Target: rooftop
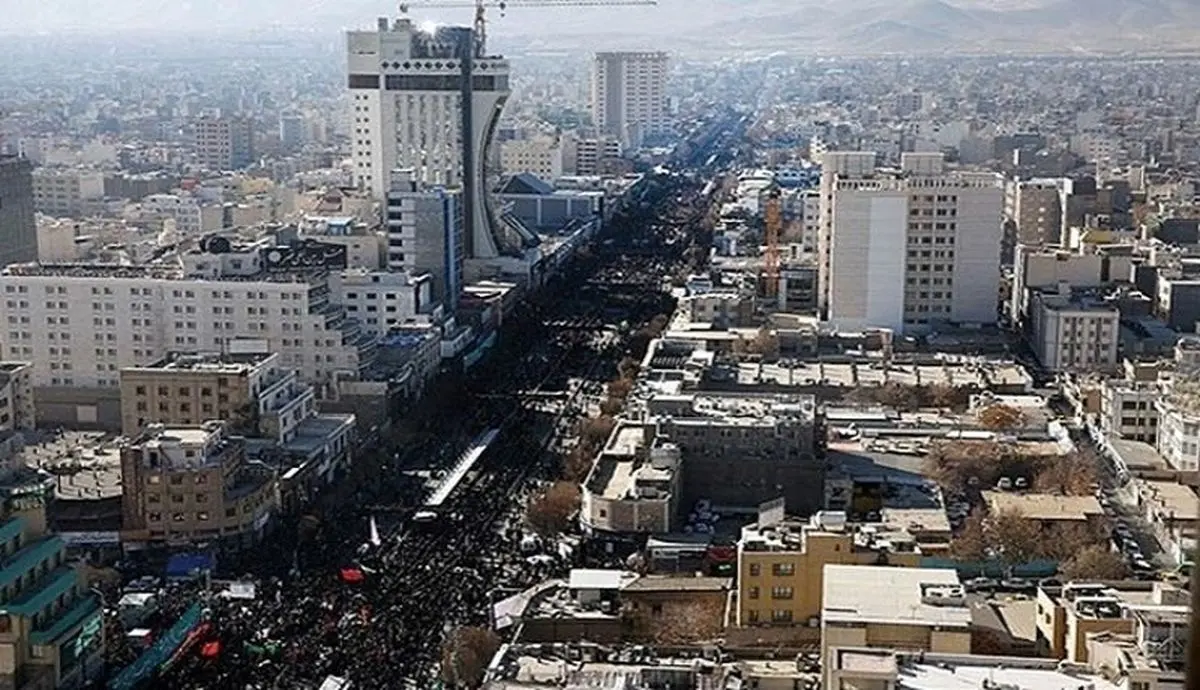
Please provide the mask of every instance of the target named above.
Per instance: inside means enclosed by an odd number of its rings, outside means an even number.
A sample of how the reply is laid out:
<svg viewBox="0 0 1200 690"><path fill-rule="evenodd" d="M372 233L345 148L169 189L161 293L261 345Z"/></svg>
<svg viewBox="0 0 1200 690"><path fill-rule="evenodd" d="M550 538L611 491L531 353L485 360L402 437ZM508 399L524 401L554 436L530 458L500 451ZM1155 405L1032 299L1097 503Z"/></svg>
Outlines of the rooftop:
<svg viewBox="0 0 1200 690"><path fill-rule="evenodd" d="M1052 494L1021 494L1006 492L986 491L982 493L991 512L1013 511L1029 519L1042 520L1061 520L1084 521L1090 517L1104 515L1104 511L1099 502L1094 496L1064 496Z"/></svg>
<svg viewBox="0 0 1200 690"><path fill-rule="evenodd" d="M1098 675L1074 673L1058 670L1055 660L963 656L944 659L938 656L924 655L922 662L921 657L900 657L897 690L976 690L989 687L988 683L995 683L997 690L1013 687L1022 690L1073 690L1087 687L1091 690L1118 690L1118 686L1114 685Z"/></svg>
<svg viewBox="0 0 1200 690"><path fill-rule="evenodd" d="M970 610L965 604L965 594L955 570L856 565L825 565L822 619L823 623L861 624L870 623L929 626L967 629L971 622Z"/></svg>
<svg viewBox="0 0 1200 690"><path fill-rule="evenodd" d="M218 372L236 375L252 371L274 357L274 353L194 353L173 352L153 363L127 368L133 370L190 371Z"/></svg>

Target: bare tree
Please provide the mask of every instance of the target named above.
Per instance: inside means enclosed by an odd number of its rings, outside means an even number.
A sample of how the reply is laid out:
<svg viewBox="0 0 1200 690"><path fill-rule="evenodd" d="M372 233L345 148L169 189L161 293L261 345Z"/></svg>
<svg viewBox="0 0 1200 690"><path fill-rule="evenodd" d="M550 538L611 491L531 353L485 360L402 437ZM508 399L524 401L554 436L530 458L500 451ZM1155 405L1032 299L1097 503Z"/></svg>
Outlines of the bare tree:
<svg viewBox="0 0 1200 690"><path fill-rule="evenodd" d="M589 448L581 444L573 448L563 459L563 475L566 480L581 484L590 472L593 465L594 452Z"/></svg>
<svg viewBox="0 0 1200 690"><path fill-rule="evenodd" d="M633 381L629 379L620 378L610 381L607 385L607 393L612 398L623 399L627 397L632 390L633 386Z"/></svg>
<svg viewBox="0 0 1200 690"><path fill-rule="evenodd" d="M1061 564L1059 571L1065 578L1073 580L1120 580L1126 578L1129 573L1127 566L1120 555L1100 545L1090 545L1080 550L1072 557Z"/></svg>
<svg viewBox="0 0 1200 690"><path fill-rule="evenodd" d="M1002 404L991 404L977 412L977 418L980 424L988 429L998 431L1015 429L1024 423L1024 413L1019 409L1010 405Z"/></svg>
<svg viewBox="0 0 1200 690"><path fill-rule="evenodd" d="M958 560L967 561L982 561L988 557L988 535L986 530L982 511L976 510L971 513L965 521L960 531L951 542L951 555Z"/></svg>
<svg viewBox="0 0 1200 690"><path fill-rule="evenodd" d="M501 641L495 632L487 628L477 627L462 627L452 630L443 643L441 652L441 678L448 684L455 687L472 688L480 687L485 679L487 669L492 659L501 645Z"/></svg>
<svg viewBox="0 0 1200 690"><path fill-rule="evenodd" d="M612 431L615 426L615 421L611 416L601 415L601 416L589 419L582 424L580 431L580 438L581 442L591 448L599 448L606 442Z"/></svg>
<svg viewBox="0 0 1200 690"><path fill-rule="evenodd" d="M1095 485L1099 483L1099 466L1096 457L1088 451L1076 451L1065 455L1045 458L1039 467L1032 485L1035 491L1046 493L1079 496L1092 494Z"/></svg>
<svg viewBox="0 0 1200 690"><path fill-rule="evenodd" d="M753 354L758 354L767 359L773 359L779 357L780 347L779 336L766 326L759 328L754 338L747 346L747 351Z"/></svg>
<svg viewBox="0 0 1200 690"><path fill-rule="evenodd" d="M640 369L638 362L629 357L625 357L617 364L617 370L619 378L631 381L635 379Z"/></svg>
<svg viewBox="0 0 1200 690"><path fill-rule="evenodd" d="M1042 554L1041 531L1038 522L1026 518L1017 511L1007 510L990 515L987 519L987 529L989 542L995 546L1001 560L1010 568L1018 565L1025 564Z"/></svg>
<svg viewBox="0 0 1200 690"><path fill-rule="evenodd" d="M561 481L555 483L543 494L532 499L526 509L526 521L535 532L544 537L551 537L563 533L571 525L571 519L580 507L580 488L572 482Z"/></svg>

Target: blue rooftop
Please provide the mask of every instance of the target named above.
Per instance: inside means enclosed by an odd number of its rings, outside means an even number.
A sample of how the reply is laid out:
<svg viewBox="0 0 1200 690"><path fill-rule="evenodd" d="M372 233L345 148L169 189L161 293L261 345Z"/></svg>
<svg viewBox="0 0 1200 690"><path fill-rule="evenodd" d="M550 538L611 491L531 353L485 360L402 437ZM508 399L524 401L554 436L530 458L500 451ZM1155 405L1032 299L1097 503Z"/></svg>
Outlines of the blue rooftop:
<svg viewBox="0 0 1200 690"><path fill-rule="evenodd" d="M99 613L100 605L98 597L90 594L81 598L72 606L64 610L60 616L47 628L33 631L29 639L33 645L44 645L53 644L77 626L85 622L91 615Z"/></svg>
<svg viewBox="0 0 1200 690"><path fill-rule="evenodd" d="M42 562L48 560L65 548L65 544L59 536L48 536L29 545L19 551L12 557L0 565L0 587L6 587L11 585Z"/></svg>
<svg viewBox="0 0 1200 690"><path fill-rule="evenodd" d="M79 579L76 572L72 567L62 566L53 571L15 599L3 605L0 609L10 614L25 616L33 616L44 609L61 595L74 589Z"/></svg>

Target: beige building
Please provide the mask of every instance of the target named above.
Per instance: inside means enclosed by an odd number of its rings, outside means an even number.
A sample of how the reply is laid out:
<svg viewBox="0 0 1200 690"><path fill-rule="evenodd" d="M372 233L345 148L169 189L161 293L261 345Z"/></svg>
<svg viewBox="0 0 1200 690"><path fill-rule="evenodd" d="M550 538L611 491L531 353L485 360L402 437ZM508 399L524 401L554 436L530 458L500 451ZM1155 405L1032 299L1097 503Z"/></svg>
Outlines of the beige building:
<svg viewBox="0 0 1200 690"><path fill-rule="evenodd" d="M826 676L825 688L830 686L829 670L835 667L834 651L843 648L881 648L969 655L971 648L971 610L967 604L965 591L955 570L863 565L831 565L825 565L821 617L821 657Z"/></svg>
<svg viewBox="0 0 1200 690"><path fill-rule="evenodd" d="M250 119L239 117L206 117L198 118L193 124L193 153L196 163L212 171L227 171L248 167L254 160L255 153L254 142L254 124Z"/></svg>
<svg viewBox="0 0 1200 690"><path fill-rule="evenodd" d="M1030 299L1028 341L1035 356L1047 371L1054 372L1113 370L1119 365L1118 350L1120 310L1111 303L1072 292L1070 286L1064 283L1054 290L1034 290Z"/></svg>
<svg viewBox="0 0 1200 690"><path fill-rule="evenodd" d="M739 592L735 623L740 626L771 625L813 625L821 614L825 568L829 564L873 565L883 562L897 566L917 566L921 555L911 540L886 541L867 538L867 534L856 534L854 528L846 524L844 513L819 513L806 523L786 521L766 526L753 525L744 527L738 545L738 582Z"/></svg>
<svg viewBox="0 0 1200 690"><path fill-rule="evenodd" d="M78 216L84 214L92 203L97 202L104 197L104 180L103 173L88 170L53 168L38 168L33 171L33 181L34 203L37 211L52 216Z"/></svg>
<svg viewBox="0 0 1200 690"><path fill-rule="evenodd" d="M583 486L580 516L581 525L587 533L635 533L660 534L672 531L680 493L680 450L674 444L663 442L655 443L653 427L621 421L610 437L604 449L597 458Z"/></svg>
<svg viewBox="0 0 1200 690"><path fill-rule="evenodd" d="M666 52L601 52L594 55L591 78L591 103L593 122L600 132L618 138L631 145L639 147L645 135L662 131L670 125L670 110L666 90L669 58Z"/></svg>
<svg viewBox="0 0 1200 690"><path fill-rule="evenodd" d="M287 372L280 365L280 357L276 354L258 354L207 353L197 354L172 353L150 364L124 368L120 373L122 433L134 437L151 424L192 426L214 419L230 422L248 421L253 415L249 408L261 395L286 378Z"/></svg>
<svg viewBox="0 0 1200 690"><path fill-rule="evenodd" d="M205 542L235 548L248 546L258 541L276 508L276 482L273 472L260 470L246 465L244 442L229 437L221 422L208 422L201 426L175 426L153 425L122 448L122 543L148 546L177 546Z"/></svg>
<svg viewBox="0 0 1200 690"><path fill-rule="evenodd" d="M1095 496L1066 496L1054 494L1022 493L1022 494L998 491L983 491L983 498L990 514L1007 513L1018 514L1027 520L1036 521L1043 527L1057 524L1072 523L1098 526L1105 521L1105 512Z"/></svg>
<svg viewBox="0 0 1200 690"><path fill-rule="evenodd" d="M1147 652L1170 664L1182 665L1183 632L1187 625L1189 593L1167 583L1133 583L1127 588L1120 589L1103 584L1087 583L1069 583L1060 587L1040 587L1037 595L1036 610L1037 642L1046 655L1074 663L1089 663L1091 650L1088 639L1096 634L1140 635L1146 643L1142 645ZM1154 622L1161 621L1165 629Z"/></svg>
<svg viewBox="0 0 1200 690"><path fill-rule="evenodd" d="M36 426L36 410L34 402L32 364L27 362L0 362L0 431L32 429Z"/></svg>
<svg viewBox="0 0 1200 690"><path fill-rule="evenodd" d="M846 648L834 650L827 669L824 690L941 690L960 689L1001 690L1183 690L1165 686L1141 686L1115 683L1109 674L1100 670L1081 667L1060 666L1057 660L1037 658L918 652L906 649L880 649Z"/></svg>
<svg viewBox="0 0 1200 690"><path fill-rule="evenodd" d="M499 145L501 166L504 175L514 175L522 173L532 173L545 182L552 183L564 174L564 145L558 136L538 136L530 138L505 141Z"/></svg>

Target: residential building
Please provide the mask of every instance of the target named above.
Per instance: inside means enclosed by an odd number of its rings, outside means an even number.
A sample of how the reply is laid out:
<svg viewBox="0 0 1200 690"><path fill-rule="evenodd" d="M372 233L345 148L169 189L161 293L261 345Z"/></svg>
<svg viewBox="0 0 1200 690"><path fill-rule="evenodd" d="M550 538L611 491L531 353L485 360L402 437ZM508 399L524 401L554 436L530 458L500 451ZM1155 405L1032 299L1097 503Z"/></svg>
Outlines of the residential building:
<svg viewBox="0 0 1200 690"><path fill-rule="evenodd" d="M1039 179L1011 181L1006 188L1005 217L1015 225L1015 243L1032 246L1045 246L1065 243L1067 226L1067 198L1070 188L1070 179Z"/></svg>
<svg viewBox="0 0 1200 690"><path fill-rule="evenodd" d="M638 147L646 135L662 131L668 127L670 114L666 89L669 56L663 52L600 52L593 57L591 81L591 97L592 119L600 133L617 138L628 146Z"/></svg>
<svg viewBox="0 0 1200 690"><path fill-rule="evenodd" d="M460 192L439 187L429 187L420 181L413 170L397 170L392 172L385 208L387 243L386 265L389 271L402 271L412 274L429 274L432 278L432 299L453 310L463 286L463 264L467 251L464 235L465 221L463 196Z"/></svg>
<svg viewBox="0 0 1200 690"><path fill-rule="evenodd" d="M303 218L299 225L299 238L315 240L324 244L337 244L345 248L346 256L346 268L374 271L384 267L383 257L386 247L386 236L379 228L378 218L372 218L373 225L359 220L352 216L332 216L310 215Z"/></svg>
<svg viewBox="0 0 1200 690"><path fill-rule="evenodd" d="M197 237L204 232L220 230L220 214L205 213L200 200L192 196L177 194L152 194L142 199L142 207L145 212L174 220L176 229L183 237Z"/></svg>
<svg viewBox="0 0 1200 690"><path fill-rule="evenodd" d="M1148 637L1151 643L1171 642L1170 637L1174 637L1175 649L1153 648L1156 644L1148 645L1147 651L1160 654L1166 662L1178 665L1183 661L1179 646L1186 634L1189 593L1165 582L1137 583L1120 588L1098 583L1072 582L1059 586L1040 586L1036 601L1036 631L1038 644L1045 655L1073 663L1085 664L1091 661L1089 639L1100 634L1130 635L1137 632ZM1154 630L1155 626L1146 622L1166 617L1167 630Z"/></svg>
<svg viewBox="0 0 1200 690"><path fill-rule="evenodd" d="M1187 472L1200 470L1200 383L1194 376L1185 374L1174 378L1166 387L1155 403L1159 421L1156 447L1159 453L1173 469Z"/></svg>
<svg viewBox="0 0 1200 690"><path fill-rule="evenodd" d="M36 261L38 257L38 238L35 217L35 195L33 187L32 165L26 160L15 156L0 155L0 266L12 263Z"/></svg>
<svg viewBox="0 0 1200 690"><path fill-rule="evenodd" d="M561 138L557 136L538 136L529 138L505 141L500 144L500 164L504 175L509 176L524 173L530 173L543 180L553 182L564 174L564 147Z"/></svg>
<svg viewBox="0 0 1200 690"><path fill-rule="evenodd" d="M845 513L819 512L806 522L784 521L743 527L738 545L738 590L736 620L737 626L778 625L812 625L821 614L825 566L829 564L876 564L882 561L898 566L919 566L920 553L911 542L886 543L868 539L847 524Z"/></svg>
<svg viewBox="0 0 1200 690"><path fill-rule="evenodd" d="M1008 313L1014 324L1021 326L1026 325L1031 291L1055 288L1064 283L1073 289L1102 287L1122 282L1131 282L1134 269L1142 260L1131 252L1106 251L1100 252L1073 252L1058 248L1018 245L1015 250L1014 271Z"/></svg>
<svg viewBox="0 0 1200 690"><path fill-rule="evenodd" d="M596 137L572 137L564 141L564 172L571 175L584 176L593 176L602 174L610 161L621 159L624 149L620 138L607 136Z"/></svg>
<svg viewBox="0 0 1200 690"><path fill-rule="evenodd" d="M121 449L122 494L122 541L148 548L186 547L198 542L214 543L233 550L250 546L259 541L277 505L275 474L268 469L246 464L245 441L229 436L222 421L211 421L199 426L172 426L153 424Z"/></svg>
<svg viewBox="0 0 1200 690"><path fill-rule="evenodd" d="M1114 434L1126 439L1148 443L1152 445L1157 441L1158 413L1156 404L1159 394L1157 381L1140 381L1123 378L1105 380L1100 387L1100 411L1098 417L1100 429L1107 434Z"/></svg>
<svg viewBox="0 0 1200 690"><path fill-rule="evenodd" d="M382 200L390 191L392 170L411 169L413 182L462 190L461 210L465 256L491 260L507 249L495 231L498 220L489 198L492 143L497 124L510 92L508 62L501 56L490 55L469 27L440 26L426 33L407 19L398 19L389 25L387 18L379 18L376 31L348 31L348 85L352 100L351 149L358 184Z"/></svg>
<svg viewBox="0 0 1200 690"><path fill-rule="evenodd" d="M656 439L652 427L621 420L613 431L583 484L580 520L583 530L590 535L643 533L660 534L673 531L679 506L681 456L679 447L669 441Z"/></svg>
<svg viewBox="0 0 1200 690"><path fill-rule="evenodd" d="M256 156L254 124L252 119L246 117L230 116L204 116L192 122L192 135L193 157L197 164L211 171L226 171L239 170L250 166L255 160Z"/></svg>
<svg viewBox="0 0 1200 690"><path fill-rule="evenodd" d="M221 352L199 353L171 352L161 359L144 365L125 367L120 370L122 433L130 438L139 435L151 424L175 426L195 426L211 420L222 420L242 427L255 416L251 410L263 395L271 395L276 387L295 374L281 367L279 354L252 352Z"/></svg>
<svg viewBox="0 0 1200 690"><path fill-rule="evenodd" d="M1170 277L1164 275L1160 272L1157 283L1157 290L1155 312L1161 318L1173 329L1182 333L1192 334L1200 331L1200 280L1192 278Z"/></svg>
<svg viewBox="0 0 1200 690"><path fill-rule="evenodd" d="M36 412L33 389L33 368L30 362L0 361L0 432L14 430L30 430L36 427Z"/></svg>
<svg viewBox="0 0 1200 690"><path fill-rule="evenodd" d="M1000 277L1000 242L1002 237L1003 179L996 173L945 172L941 154L903 154L900 170L864 169L868 154L859 154L823 171L823 201L828 207L828 236L819 265L828 273L824 283L827 318L842 329L889 328L897 332L927 332L942 324L988 324L997 321ZM838 160L843 154L826 154L826 159Z"/></svg>
<svg viewBox="0 0 1200 690"><path fill-rule="evenodd" d="M83 215L91 209L93 204L104 197L104 174L100 172L71 168L53 168L39 167L32 172L34 207L38 212L53 216L64 216L75 217Z"/></svg>
<svg viewBox="0 0 1200 690"><path fill-rule="evenodd" d="M1020 657L918 652L903 648L897 649L844 648L832 650L824 690L946 690L953 688L1044 690L1088 689L1093 690L1176 690L1168 687L1130 685L1111 682L1102 670L1059 665L1057 660Z"/></svg>
<svg viewBox="0 0 1200 690"><path fill-rule="evenodd" d="M1010 514L1019 516L1025 520L1037 523L1040 530L1057 525L1074 524L1098 529L1103 527L1106 519L1104 510L1095 496L1068 496L1053 494L1027 493L1015 493L1000 491L983 491L982 496L990 515Z"/></svg>
<svg viewBox="0 0 1200 690"><path fill-rule="evenodd" d="M414 275L406 272L385 272L360 269L347 269L330 276L331 299L346 310L348 317L358 320L364 332L373 337L381 336L395 326L440 322L441 306L434 291L432 276L427 273Z"/></svg>
<svg viewBox="0 0 1200 690"><path fill-rule="evenodd" d="M328 381L339 371L352 376L369 364L375 342L330 299L328 275L320 269L274 272L265 268L266 245L238 246L218 237L205 246L182 256L182 266L167 264L131 265L12 265L0 273L0 322L9 326L0 336L6 356L34 364L34 387L117 388L120 368L158 361L169 351L222 351L238 340L250 339L282 355L282 365L300 370L312 382Z"/></svg>
<svg viewBox="0 0 1200 690"><path fill-rule="evenodd" d="M924 106L924 97L922 93L914 91L900 93L896 95L895 111L897 116L903 118L917 113L923 110Z"/></svg>
<svg viewBox="0 0 1200 690"><path fill-rule="evenodd" d="M823 687L831 687L831 671L837 667L836 650L847 648L895 648L932 653L970 654L972 611L967 603L965 591L955 570L867 565L846 565L830 564L824 566L821 618L821 658L825 676Z"/></svg>
<svg viewBox="0 0 1200 690"><path fill-rule="evenodd" d="M302 147L307 139L307 123L303 114L294 110L287 110L279 115L279 137L281 146L287 151L294 151Z"/></svg>
<svg viewBox="0 0 1200 690"><path fill-rule="evenodd" d="M1029 345L1042 367L1050 372L1114 370L1119 366L1118 351L1118 339L1120 324L1120 311L1112 303L1081 292L1074 292L1064 283L1054 290L1031 290L1028 337Z"/></svg>

